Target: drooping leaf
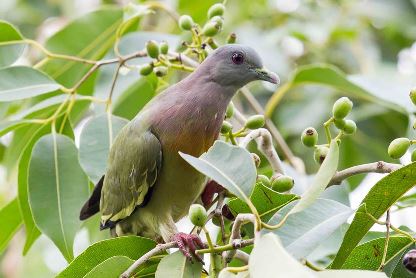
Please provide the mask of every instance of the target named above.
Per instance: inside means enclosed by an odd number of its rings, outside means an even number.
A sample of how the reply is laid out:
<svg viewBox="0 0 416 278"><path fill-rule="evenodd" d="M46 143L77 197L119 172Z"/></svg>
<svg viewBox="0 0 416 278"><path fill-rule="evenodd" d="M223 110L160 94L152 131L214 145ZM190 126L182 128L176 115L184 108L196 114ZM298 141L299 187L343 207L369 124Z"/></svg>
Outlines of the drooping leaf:
<svg viewBox="0 0 416 278"><path fill-rule="evenodd" d="M83 277L86 278L100 278L104 277L111 278L118 278L128 267L134 263L135 262L131 259L125 256L114 256L112 257L107 259L99 264L90 271Z"/></svg>
<svg viewBox="0 0 416 278"><path fill-rule="evenodd" d="M310 254L316 247L322 243L344 223L346 222L349 217L353 212L353 210L346 206L336 201L325 199L319 199L305 210L291 215L282 227L273 232L278 235L286 249L292 255L297 258L303 258ZM277 224L291 209L293 203L278 212L270 219L269 224Z"/></svg>
<svg viewBox="0 0 416 278"><path fill-rule="evenodd" d="M109 126L110 122L107 114L102 114L88 120L83 129L80 136L80 140L79 157L80 163L85 172L94 183L97 183L105 172L106 168L110 146L110 131ZM111 116L111 127L112 139L114 139L124 125L129 122L121 117Z"/></svg>
<svg viewBox="0 0 416 278"><path fill-rule="evenodd" d="M302 211L313 203L320 195L325 189L336 172L337 170L339 158L339 148L337 142L333 140L331 142L329 152L326 157L314 178L310 186L301 197L300 201L296 205L288 214L291 214Z"/></svg>
<svg viewBox="0 0 416 278"><path fill-rule="evenodd" d="M5 43L13 41L17 42L23 40L22 36L18 30L12 25L6 21L0 20L0 35L1 33L0 40L0 68L13 64L22 54L25 47L24 44L19 43L13 44L5 44Z"/></svg>
<svg viewBox="0 0 416 278"><path fill-rule="evenodd" d="M29 168L28 187L30 204L35 222L39 229L53 241L68 261L73 260L73 241L76 233L80 225L79 216L79 211L84 201L88 196L88 179L79 164L78 159L78 152L72 140L65 136L58 134L50 134L42 137L34 146Z"/></svg>
<svg viewBox="0 0 416 278"><path fill-rule="evenodd" d="M156 246L155 242L146 238L134 236L124 236L105 240L95 243L90 246L70 263L68 267L58 274L57 278L61 278L66 277L70 278L75 277L83 277L98 265L110 258L116 256L123 256L132 260L136 260Z"/></svg>
<svg viewBox="0 0 416 278"><path fill-rule="evenodd" d="M4 207L0 211L0 217L2 225L0 231L0 255L4 250L8 243L19 228L22 222L22 220L18 205L17 199L14 199Z"/></svg>
<svg viewBox="0 0 416 278"><path fill-rule="evenodd" d="M253 160L249 152L243 148L237 146L233 146L222 141L216 141L212 147L198 158L182 153L179 154L191 165L197 170L223 186L228 190L241 199L247 202L252 189L255 184L256 176L256 168Z"/></svg>
<svg viewBox="0 0 416 278"><path fill-rule="evenodd" d="M356 247L351 253L351 254L345 262L342 267L343 269L347 269L378 270L381 264L383 255L386 238L382 237L384 238L380 238L366 242ZM408 247L414 243L410 238L401 236L391 236L389 240L386 258L386 262L388 262L397 255L403 252Z"/></svg>
<svg viewBox="0 0 416 278"><path fill-rule="evenodd" d="M250 199L260 215L263 221L268 221L275 212L294 200L298 199L297 195L291 194L282 194L275 191L265 186L261 183L257 183L254 188L252 193ZM250 209L246 203L243 200L236 198L229 200L228 205L232 212L235 216L240 213L251 213Z"/></svg>
<svg viewBox="0 0 416 278"><path fill-rule="evenodd" d="M174 277L181 278L200 278L202 271L202 264L198 262L191 263L180 251L178 251L165 257L161 260L157 268L155 275L156 278Z"/></svg>
<svg viewBox="0 0 416 278"><path fill-rule="evenodd" d="M373 271L357 270L325 270L327 271L323 271L317 272L317 278L335 278L333 277L340 278L352 278L350 277L359 278L384 278L388 277L384 274L385 273Z"/></svg>
<svg viewBox="0 0 416 278"><path fill-rule="evenodd" d="M391 173L383 178L374 185L363 200L349 228L344 237L343 242L331 266L333 269L341 268L353 250L364 236L375 223L367 214L368 213L377 219L381 217L395 202L416 184L416 163L413 163Z"/></svg>
<svg viewBox="0 0 416 278"><path fill-rule="evenodd" d="M13 101L32 97L51 92L60 88L60 85L43 73L35 69L24 66L15 66L12 67L0 69L0 101Z"/></svg>

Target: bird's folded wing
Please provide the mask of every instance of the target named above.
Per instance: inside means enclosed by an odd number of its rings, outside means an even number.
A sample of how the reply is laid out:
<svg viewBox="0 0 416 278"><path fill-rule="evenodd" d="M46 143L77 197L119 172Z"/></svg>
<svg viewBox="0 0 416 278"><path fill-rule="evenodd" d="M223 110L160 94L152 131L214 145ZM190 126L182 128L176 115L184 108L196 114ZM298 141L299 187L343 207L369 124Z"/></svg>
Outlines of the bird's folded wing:
<svg viewBox="0 0 416 278"><path fill-rule="evenodd" d="M110 153L109 164L105 178L103 188L101 194L100 208L102 215L101 219L103 224L109 221L115 222L127 217L132 213L137 206L144 205L148 198L152 187L156 182L161 167L162 157L162 150L161 145L157 137L150 131L138 132L128 128L123 130L114 143L115 148L113 147Z"/></svg>

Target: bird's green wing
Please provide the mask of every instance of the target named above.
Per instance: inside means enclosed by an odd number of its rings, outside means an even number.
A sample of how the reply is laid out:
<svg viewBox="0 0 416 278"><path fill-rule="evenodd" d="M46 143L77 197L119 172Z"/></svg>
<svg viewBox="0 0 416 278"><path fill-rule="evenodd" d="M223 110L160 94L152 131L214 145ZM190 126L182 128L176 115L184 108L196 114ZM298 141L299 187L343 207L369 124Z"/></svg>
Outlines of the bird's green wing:
<svg viewBox="0 0 416 278"><path fill-rule="evenodd" d="M138 131L133 128L125 127L117 137L110 152L109 161L109 165L107 169L101 194L100 207L102 224L104 224L109 221L115 222L127 217L133 212L136 207L144 204L149 196L147 196L152 187L155 183L160 172L162 157L162 150L161 145L157 137L150 130L142 131Z"/></svg>

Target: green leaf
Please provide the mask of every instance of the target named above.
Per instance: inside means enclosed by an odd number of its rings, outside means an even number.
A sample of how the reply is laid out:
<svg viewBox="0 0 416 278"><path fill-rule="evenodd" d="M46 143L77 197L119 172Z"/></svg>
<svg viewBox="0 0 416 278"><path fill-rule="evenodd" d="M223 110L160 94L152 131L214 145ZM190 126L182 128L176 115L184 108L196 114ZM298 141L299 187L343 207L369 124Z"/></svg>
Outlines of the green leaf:
<svg viewBox="0 0 416 278"><path fill-rule="evenodd" d="M197 158L187 154L181 153L180 154L187 162L197 170L220 184L239 198L246 201L249 201L248 197L250 194L255 183L256 177L256 168L252 157L248 151L240 147L231 145L222 141L216 141L212 147L208 151Z"/></svg>
<svg viewBox="0 0 416 278"><path fill-rule="evenodd" d="M155 275L156 278L174 277L177 278L200 278L202 271L202 264L198 262L191 263L180 251L178 251L165 257L161 260L157 268Z"/></svg>
<svg viewBox="0 0 416 278"><path fill-rule="evenodd" d="M50 134L42 137L34 146L29 167L28 187L30 204L35 222L39 229L51 239L69 262L73 259L73 243L75 235L80 225L79 216L79 211L84 201L88 196L88 179L79 164L78 159L78 152L72 140L65 136L58 134Z"/></svg>
<svg viewBox="0 0 416 278"><path fill-rule="evenodd" d="M146 238L135 236L124 236L105 240L95 243L90 246L70 263L68 267L58 274L57 278L61 278L66 277L70 278L75 277L83 277L98 265L110 258L116 256L125 256L132 260L136 260L156 246L155 242Z"/></svg>
<svg viewBox="0 0 416 278"><path fill-rule="evenodd" d="M110 122L107 114L102 114L88 120L83 129L80 136L79 159L81 165L85 172L94 183L98 182L105 172L106 168L110 146L110 132L109 128ZM111 116L112 138L113 140L119 132L128 122L128 121L122 118L114 116Z"/></svg>
<svg viewBox="0 0 416 278"><path fill-rule="evenodd" d="M43 73L35 69L29 67L21 66L12 67L0 69L0 101L13 101L22 99L29 98L40 95L50 92L54 91L60 88L60 85Z"/></svg>
<svg viewBox="0 0 416 278"><path fill-rule="evenodd" d="M22 220L18 205L17 199L14 199L4 207L0 211L0 218L2 223L0 231L0 255L4 250L8 243L19 228L22 222Z"/></svg>
<svg viewBox="0 0 416 278"><path fill-rule="evenodd" d="M255 206L263 221L268 221L272 217L274 213L289 203L299 198L297 195L291 194L282 194L275 191L265 186L261 183L257 183L254 188L252 193L250 197L251 203ZM235 216L240 213L250 213L251 211L247 204L243 200L236 198L229 200L228 205L232 212Z"/></svg>
<svg viewBox="0 0 416 278"><path fill-rule="evenodd" d="M272 233L267 233L256 240L254 247L249 260L249 267L250 277L277 277L293 277L312 278L316 276L313 273L288 253L283 247L278 237Z"/></svg>
<svg viewBox="0 0 416 278"><path fill-rule="evenodd" d="M23 126L27 125L31 123L30 120L10 120L12 121L8 121L2 122L0 124L0 136L2 136L6 134Z"/></svg>
<svg viewBox="0 0 416 278"><path fill-rule="evenodd" d="M372 271L358 270L325 270L327 271L323 271L317 272L317 278L332 278L336 277L337 278L352 278L350 277L359 278L384 278L388 277L384 274L385 273Z"/></svg>
<svg viewBox="0 0 416 278"><path fill-rule="evenodd" d="M379 239L372 240L358 246L353 250L348 258L343 265L342 268L347 269L378 270L382 262L383 253L386 240L385 238L377 238ZM401 236L391 236L388 243L388 247L386 259L387 263L396 256L401 253L411 245L414 243L410 238Z"/></svg>
<svg viewBox="0 0 416 278"><path fill-rule="evenodd" d="M115 256L106 260L99 264L90 271L83 277L86 278L100 278L104 277L109 278L118 278L128 267L134 263L134 260L131 259L125 256Z"/></svg>
<svg viewBox="0 0 416 278"><path fill-rule="evenodd" d="M282 227L273 232L278 235L286 249L292 255L297 258L307 257L313 250L330 237L342 224L346 222L349 217L353 212L353 210L346 206L336 201L325 199L319 199L308 208L308 209L291 215ZM279 223L285 214L287 214L290 210L290 206L284 208L273 216L268 223L273 225Z"/></svg>
<svg viewBox="0 0 416 278"><path fill-rule="evenodd" d="M25 45L20 43L14 44L9 44L5 45L4 43L13 41L17 42L23 40L22 36L18 30L12 25L6 21L0 20L0 35L1 33L0 40L0 68L11 65L22 55Z"/></svg>
<svg viewBox="0 0 416 278"><path fill-rule="evenodd" d="M403 264L403 258L406 254L408 252L413 249L415 249L415 243L414 243L400 253L395 256L397 257L392 258L388 264L384 267L384 271L389 277L394 278L414 278L413 274L407 270Z"/></svg>
<svg viewBox="0 0 416 278"><path fill-rule="evenodd" d="M74 20L47 40L46 47L51 52L60 54L73 55L82 58L94 60L100 60L114 43L116 30L122 22L122 12L119 8L107 7L84 15ZM41 69L66 87L71 87L75 85L88 70L92 66L77 62L64 60L51 59L42 65ZM81 89L83 95L84 93Z"/></svg>
<svg viewBox="0 0 416 278"><path fill-rule="evenodd" d="M154 12L153 11L149 9L148 5L139 4L135 4L130 2L124 9L123 18L123 22L118 28L116 32L117 39L118 38L119 38L130 28L137 25L142 16L149 14Z"/></svg>
<svg viewBox="0 0 416 278"><path fill-rule="evenodd" d="M325 189L336 172L337 170L339 158L339 148L337 142L333 140L331 142L329 152L317 173L314 177L312 183L304 193L301 197L300 201L296 205L289 213L290 214L302 211L313 203L320 195Z"/></svg>
<svg viewBox="0 0 416 278"><path fill-rule="evenodd" d="M331 266L333 269L341 268L355 247L374 224L375 223L366 213L366 212L378 219L402 196L416 184L416 163L413 163L391 173L383 178L374 185L363 200L348 230L345 235L341 246Z"/></svg>

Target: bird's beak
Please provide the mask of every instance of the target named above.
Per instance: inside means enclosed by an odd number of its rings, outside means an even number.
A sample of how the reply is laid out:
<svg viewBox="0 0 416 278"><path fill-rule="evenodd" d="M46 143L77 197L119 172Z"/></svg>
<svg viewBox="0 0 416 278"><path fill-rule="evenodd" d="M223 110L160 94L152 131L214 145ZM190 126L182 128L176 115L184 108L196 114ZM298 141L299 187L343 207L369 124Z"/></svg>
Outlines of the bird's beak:
<svg viewBox="0 0 416 278"><path fill-rule="evenodd" d="M256 73L259 80L262 80L276 84L279 84L280 82L278 75L264 68L257 68L253 70L256 72Z"/></svg>

